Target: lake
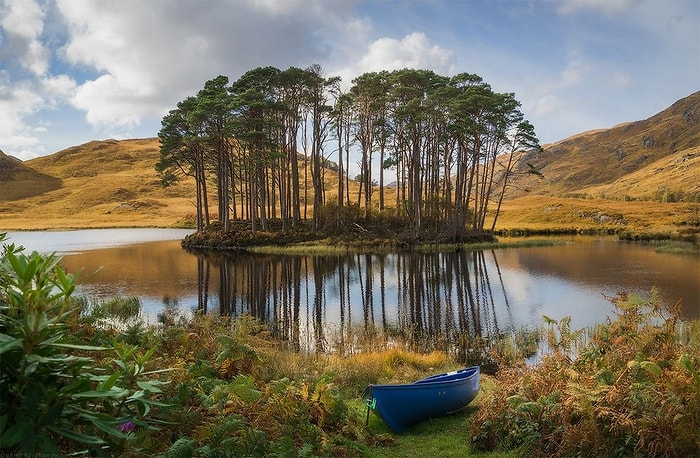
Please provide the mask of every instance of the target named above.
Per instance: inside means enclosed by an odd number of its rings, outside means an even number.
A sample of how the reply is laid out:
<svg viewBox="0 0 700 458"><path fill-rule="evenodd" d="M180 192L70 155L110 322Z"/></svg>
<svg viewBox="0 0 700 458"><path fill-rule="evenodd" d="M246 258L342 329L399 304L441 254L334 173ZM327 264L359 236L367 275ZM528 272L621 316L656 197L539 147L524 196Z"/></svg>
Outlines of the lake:
<svg viewBox="0 0 700 458"><path fill-rule="evenodd" d="M557 237L567 243L557 246L425 254L409 253L377 255L351 254L316 256L244 255L194 255L180 248L180 240L191 231L162 229L108 229L48 232L8 232L9 241L31 250L62 253L64 267L73 274L81 270L79 292L93 297L134 296L141 298L144 319L154 323L165 307L189 315L198 310L232 316L250 314L267 323L276 336L288 340L301 351L327 351L356 344L357 333L381 333L405 337L428 351L435 342L454 342L465 336L489 336L542 326L544 315L557 320L570 315L573 329L594 325L615 314L610 299L622 291L648 296L654 286L665 303L682 302L683 317L700 319L700 257L656 253L650 245L618 241L615 237Z"/></svg>

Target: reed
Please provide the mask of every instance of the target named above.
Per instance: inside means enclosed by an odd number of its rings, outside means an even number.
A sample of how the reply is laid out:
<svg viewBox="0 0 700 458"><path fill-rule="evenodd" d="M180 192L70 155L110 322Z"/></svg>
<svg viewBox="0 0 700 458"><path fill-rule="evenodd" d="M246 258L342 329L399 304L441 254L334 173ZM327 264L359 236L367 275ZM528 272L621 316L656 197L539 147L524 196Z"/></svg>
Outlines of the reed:
<svg viewBox="0 0 700 458"><path fill-rule="evenodd" d="M655 248L655 251L659 253L673 254L684 255L700 255L700 245L691 242L683 241L669 241L661 244Z"/></svg>

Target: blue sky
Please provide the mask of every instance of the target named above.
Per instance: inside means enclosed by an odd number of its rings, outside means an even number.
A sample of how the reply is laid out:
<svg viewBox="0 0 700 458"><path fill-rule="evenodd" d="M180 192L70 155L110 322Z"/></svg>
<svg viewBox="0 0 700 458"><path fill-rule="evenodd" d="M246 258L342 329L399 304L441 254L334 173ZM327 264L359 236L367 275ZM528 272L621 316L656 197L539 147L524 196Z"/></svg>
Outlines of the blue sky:
<svg viewBox="0 0 700 458"><path fill-rule="evenodd" d="M554 142L587 130L611 127L619 123L647 118L700 89L700 0L383 0L0 0L0 151L27 160L92 140L156 137L163 115L185 97L196 94L206 81L222 73L233 81L249 69L270 64L281 69L321 64L328 76L340 75L347 84L362 72L405 68L427 68L447 76L462 72L477 73L498 92L514 92L543 143Z"/></svg>

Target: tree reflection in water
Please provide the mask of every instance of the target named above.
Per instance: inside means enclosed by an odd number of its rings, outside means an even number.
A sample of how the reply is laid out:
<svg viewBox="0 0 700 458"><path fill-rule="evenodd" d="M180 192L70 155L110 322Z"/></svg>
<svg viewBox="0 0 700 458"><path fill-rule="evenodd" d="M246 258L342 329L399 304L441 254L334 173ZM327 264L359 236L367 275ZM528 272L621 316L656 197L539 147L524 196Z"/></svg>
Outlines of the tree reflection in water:
<svg viewBox="0 0 700 458"><path fill-rule="evenodd" d="M413 350L425 352L436 350L446 351L466 362L480 359L491 340L503 334L497 318L510 315L508 299L494 251L461 251L453 253L351 254L318 256L223 254L199 256L199 310L216 313L217 306L208 289L218 287L218 314L233 317L248 314L266 323L273 334L299 351L353 353L380 342L383 347L401 339ZM210 276L210 269L218 272L218 285L210 286ZM506 332L514 332L511 319L508 323Z"/></svg>

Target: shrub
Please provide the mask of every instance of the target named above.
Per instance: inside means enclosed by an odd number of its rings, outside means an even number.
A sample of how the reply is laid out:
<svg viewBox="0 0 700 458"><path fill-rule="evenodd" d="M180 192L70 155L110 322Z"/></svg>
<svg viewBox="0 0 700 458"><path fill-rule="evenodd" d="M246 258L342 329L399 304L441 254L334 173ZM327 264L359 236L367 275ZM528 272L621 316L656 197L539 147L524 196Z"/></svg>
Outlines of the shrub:
<svg viewBox="0 0 700 458"><path fill-rule="evenodd" d="M675 307L668 310L661 306L658 295L653 291L649 298L622 295L611 300L619 311L617 318L599 326L589 334L586 344L579 335L568 328L568 322L550 322L549 344L552 351L533 367L522 366L498 372L497 388L469 423L473 447L481 450L510 449L536 456L697 456L700 452L700 347L696 334L698 324L681 321Z"/></svg>
<svg viewBox="0 0 700 458"><path fill-rule="evenodd" d="M111 348L74 344L66 330L70 316L79 313L79 307L69 299L75 288L75 277L64 272L59 266L60 258L54 255L44 255L34 252L27 255L13 245L4 245L0 263L0 393L0 451L11 454L63 454L73 452L108 455L122 452L130 439L136 435L136 428L142 431L152 428L147 419L151 408L160 404L152 400L152 395L159 393L159 382L146 380L145 364L153 352L140 355L137 347L117 343ZM92 354L111 351L116 353L105 370L96 369ZM0 234L0 243L5 236Z"/></svg>

